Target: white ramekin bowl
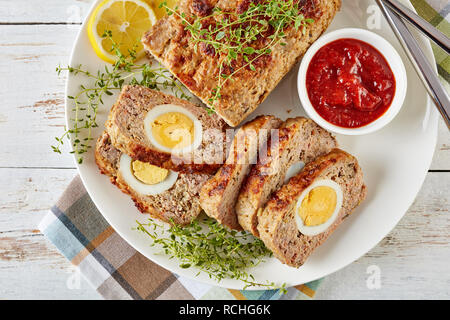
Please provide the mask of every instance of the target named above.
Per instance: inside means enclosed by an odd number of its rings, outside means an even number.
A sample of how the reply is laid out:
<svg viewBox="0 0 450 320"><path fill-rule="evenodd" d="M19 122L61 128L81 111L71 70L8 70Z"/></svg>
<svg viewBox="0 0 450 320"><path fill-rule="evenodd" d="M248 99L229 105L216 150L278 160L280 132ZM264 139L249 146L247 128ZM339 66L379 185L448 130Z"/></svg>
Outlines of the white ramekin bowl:
<svg viewBox="0 0 450 320"><path fill-rule="evenodd" d="M371 133L376 131L387 125L399 112L403 104L406 95L407 85L407 77L405 68L402 59L392 45L386 40L380 36L374 33L364 29L352 28L347 28L334 31L327 34L318 39L309 49L304 56L299 69L297 85L299 97L306 112L315 122L324 128L335 133L347 135L361 135ZM310 63L317 51L327 44L336 40L345 38L356 39L365 42L373 46L383 55L390 66L395 78L396 84L396 88L393 100L387 111L378 119L364 126L356 128L346 128L335 125L322 118L314 108L309 99L306 86L306 75Z"/></svg>

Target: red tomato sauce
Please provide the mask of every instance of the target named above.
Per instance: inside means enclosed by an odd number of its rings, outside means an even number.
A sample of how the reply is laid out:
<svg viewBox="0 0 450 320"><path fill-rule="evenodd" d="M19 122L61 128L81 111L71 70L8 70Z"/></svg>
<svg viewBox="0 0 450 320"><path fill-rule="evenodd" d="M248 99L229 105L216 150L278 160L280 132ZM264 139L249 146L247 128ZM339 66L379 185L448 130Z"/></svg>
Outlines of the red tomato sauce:
<svg viewBox="0 0 450 320"><path fill-rule="evenodd" d="M327 121L338 126L348 128L356 128L369 124L383 115L391 105L395 92L396 84L394 75L384 56L376 49L368 43L354 39L339 39L324 46L313 57L308 68L306 78L306 85L308 96L315 110Z"/></svg>

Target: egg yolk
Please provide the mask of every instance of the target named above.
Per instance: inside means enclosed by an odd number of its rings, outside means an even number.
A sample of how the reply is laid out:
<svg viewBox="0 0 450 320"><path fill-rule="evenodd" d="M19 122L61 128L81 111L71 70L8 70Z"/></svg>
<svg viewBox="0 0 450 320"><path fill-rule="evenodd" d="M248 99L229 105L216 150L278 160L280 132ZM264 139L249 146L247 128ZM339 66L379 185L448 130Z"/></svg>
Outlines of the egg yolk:
<svg viewBox="0 0 450 320"><path fill-rule="evenodd" d="M180 149L192 145L194 138L194 122L187 116L178 112L168 112L157 117L152 124L152 134L156 141L163 146L172 149Z"/></svg>
<svg viewBox="0 0 450 320"><path fill-rule="evenodd" d="M163 181L167 178L169 171L166 169L160 168L151 164L143 162L137 160L132 162L132 171L135 177L142 182L149 185L154 185L159 183Z"/></svg>
<svg viewBox="0 0 450 320"><path fill-rule="evenodd" d="M336 207L337 201L337 196L335 191L333 188L326 186L320 186L313 189L306 195L301 204L298 210L298 213L302 220L305 226L315 226L320 225L326 222L332 215Z"/></svg>

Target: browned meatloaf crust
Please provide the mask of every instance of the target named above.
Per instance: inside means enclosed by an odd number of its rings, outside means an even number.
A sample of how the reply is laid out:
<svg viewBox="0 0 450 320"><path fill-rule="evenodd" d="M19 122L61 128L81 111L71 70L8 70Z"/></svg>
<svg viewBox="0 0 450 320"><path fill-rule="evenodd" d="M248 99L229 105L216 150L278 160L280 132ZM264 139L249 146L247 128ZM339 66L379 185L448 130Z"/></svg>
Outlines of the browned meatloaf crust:
<svg viewBox="0 0 450 320"><path fill-rule="evenodd" d="M298 162L308 163L317 157L327 153L337 146L335 138L327 131L318 126L314 121L301 117L286 120L280 128L278 140L274 139L273 144L271 138L268 150L268 161L263 159L253 166L241 189L236 205L236 212L240 225L246 230L252 233L256 236L259 236L257 225L257 213L265 204L272 192L278 189L284 184L286 173L291 166Z"/></svg>
<svg viewBox="0 0 450 320"><path fill-rule="evenodd" d="M112 183L118 187L125 193L130 195L135 203L136 207L143 213L148 213L153 217L166 222L172 222L178 225L184 225L188 224L200 214L201 210L199 199L199 193L202 186L210 177L210 175L204 174L188 174L180 173L178 179L172 188L158 195L143 195L130 188L120 174L119 169L120 157L122 153L111 144L110 138L105 131L99 138L96 145L95 154L95 160L101 172L109 176Z"/></svg>
<svg viewBox="0 0 450 320"><path fill-rule="evenodd" d="M260 116L242 126L238 131L235 136L231 147L231 151L224 165L202 188L200 195L200 202L203 209L207 215L214 218L222 224L232 229L241 230L235 211L235 204L242 183L249 171L252 164L256 163L260 147L267 144L267 139L271 132L271 129L278 128L282 121L274 116Z"/></svg>
<svg viewBox="0 0 450 320"><path fill-rule="evenodd" d="M249 68L244 68L233 76L234 81L227 81L221 91L221 97L213 106L218 114L231 126L237 126L252 112L258 107L286 74L304 54L309 47L328 27L341 5L341 0L299 0L305 17L314 19L314 22L308 25L303 33L292 27L285 30L286 37L284 38L285 46L278 44L273 48L270 55L263 56L256 61L254 72ZM149 52L178 78L189 90L207 104L212 96L212 90L217 87L220 61L225 58L217 55L206 46L199 46L198 51L190 39L190 32L185 30L180 19L175 14L158 21L149 32L145 34L142 40L145 49ZM225 11L240 12L249 5L250 0L181 0L178 4L179 10L191 20L195 16L200 17L210 13L215 6Z"/></svg>
<svg viewBox="0 0 450 320"><path fill-rule="evenodd" d="M259 222L258 227L261 238L267 246L281 262L293 267L300 267L317 247L321 245L341 223L364 199L366 195L366 188L363 181L363 174L356 158L341 150L335 149L329 154L322 156L310 163L297 175L279 190L272 195L264 210L258 217ZM322 179L331 179L341 186L343 193L343 204L336 220L326 231L315 236L306 236L299 232L295 219L295 210L296 204L303 191L315 181Z"/></svg>
<svg viewBox="0 0 450 320"><path fill-rule="evenodd" d="M134 159L150 163L157 166L175 171L190 173L196 172L205 173L215 173L223 163L225 159L226 140L226 131L228 127L225 122L216 115L209 115L206 109L192 103L161 92L140 86L124 86L120 95L110 112L106 125L106 129L114 146ZM201 122L203 129L203 141L199 148L192 153L179 156L160 150L150 142L145 132L144 120L148 112L157 105L172 104L182 107L190 112Z"/></svg>

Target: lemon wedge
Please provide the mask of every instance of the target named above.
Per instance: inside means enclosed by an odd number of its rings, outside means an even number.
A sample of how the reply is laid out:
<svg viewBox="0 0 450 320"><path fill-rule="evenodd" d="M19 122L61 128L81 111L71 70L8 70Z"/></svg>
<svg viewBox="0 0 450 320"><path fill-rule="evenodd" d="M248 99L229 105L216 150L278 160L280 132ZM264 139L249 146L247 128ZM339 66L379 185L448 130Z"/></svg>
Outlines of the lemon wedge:
<svg viewBox="0 0 450 320"><path fill-rule="evenodd" d="M117 44L121 53L127 57L129 54L129 50L135 50L137 58L144 56L144 50L140 40L143 35L156 21L156 17L154 12L150 6L144 1L140 0L105 0L96 7L89 20L87 28L88 32L88 36L94 50L99 57L106 62L113 63L118 59L111 51L112 47L111 40L102 37L106 30L112 32L112 41Z"/></svg>

